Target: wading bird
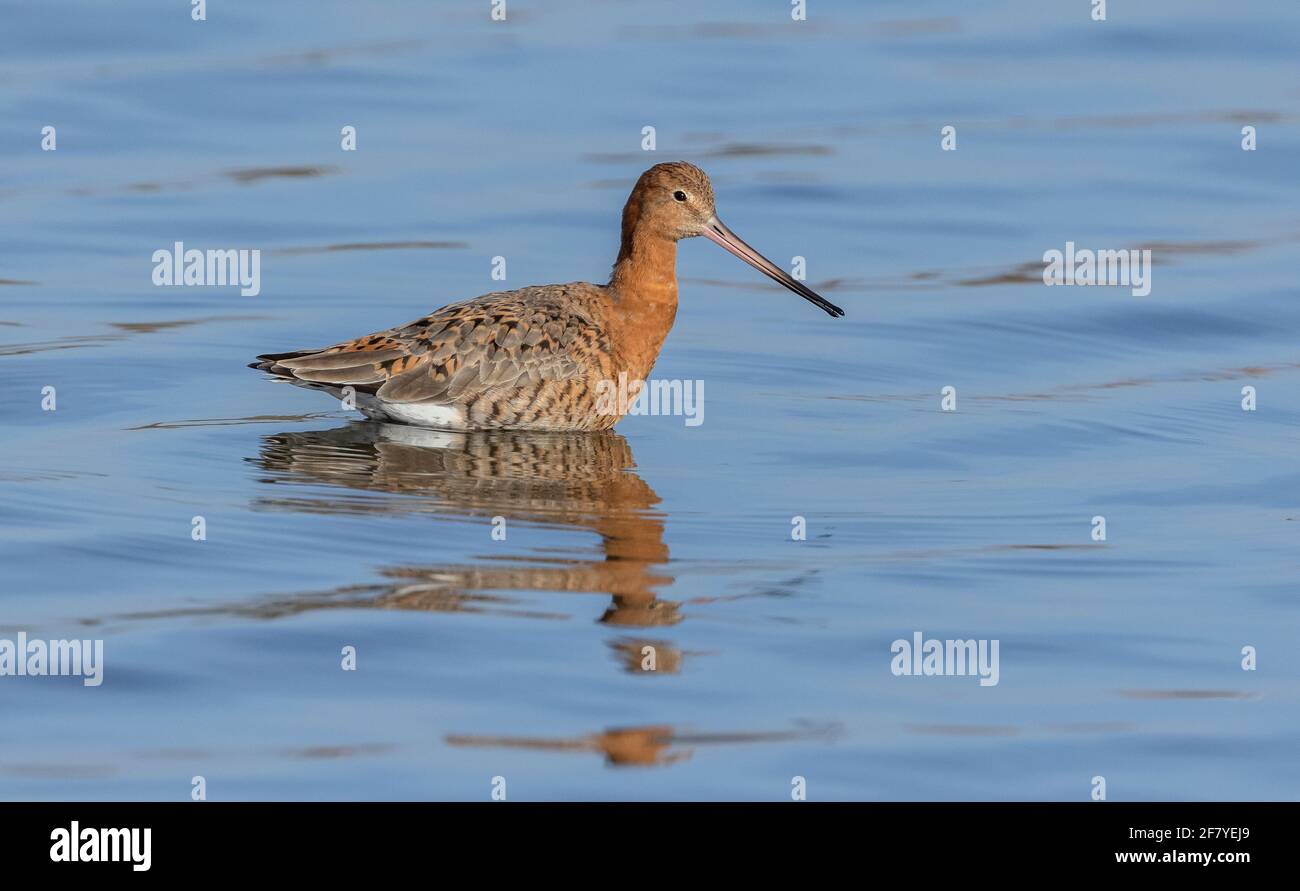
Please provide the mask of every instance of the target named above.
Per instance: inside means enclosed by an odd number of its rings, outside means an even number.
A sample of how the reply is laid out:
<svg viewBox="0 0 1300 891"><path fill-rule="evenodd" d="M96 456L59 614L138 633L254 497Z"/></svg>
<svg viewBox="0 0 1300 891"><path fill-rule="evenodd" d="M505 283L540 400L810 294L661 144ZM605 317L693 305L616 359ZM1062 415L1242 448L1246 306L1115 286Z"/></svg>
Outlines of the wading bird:
<svg viewBox="0 0 1300 891"><path fill-rule="evenodd" d="M489 294L443 307L413 322L325 348L262 355L251 366L288 382L325 391L351 402L369 418L450 430L487 429L591 431L612 428L627 408L609 409L611 383L624 374L631 381L646 380L674 320L677 307L676 242L703 235L832 316L843 316L842 310L784 272L729 230L717 217L712 186L704 171L686 162L656 164L640 176L623 210L621 247L608 284L575 283L537 286Z"/></svg>

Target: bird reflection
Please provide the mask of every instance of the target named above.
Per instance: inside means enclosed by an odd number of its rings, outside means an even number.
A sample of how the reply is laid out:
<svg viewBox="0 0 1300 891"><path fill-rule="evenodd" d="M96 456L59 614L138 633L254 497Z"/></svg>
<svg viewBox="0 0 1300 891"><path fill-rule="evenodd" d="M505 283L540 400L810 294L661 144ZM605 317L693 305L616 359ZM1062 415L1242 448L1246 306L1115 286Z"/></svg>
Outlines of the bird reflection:
<svg viewBox="0 0 1300 891"><path fill-rule="evenodd" d="M445 739L449 745L465 747L516 748L546 751L599 753L604 756L609 766L664 766L688 759L691 754L690 749L673 749L676 738L672 726L650 726L645 727L619 728L575 738L498 737L452 734Z"/></svg>
<svg viewBox="0 0 1300 891"><path fill-rule="evenodd" d="M575 559L570 551L543 556L478 558L474 563L392 566L380 570L386 582L258 604L259 614L269 615L332 607L499 612L543 618L563 618L557 614L521 608L517 598L498 592L536 591L608 594L610 602L599 622L627 628L667 626L680 622L679 603L658 598L655 591L671 583L663 516L654 510L659 496L636 473L628 441L616 433L554 434L495 432L451 433L397 425L355 423L323 431L281 433L265 437L253 463L267 473L262 482L286 486L283 492L256 500L260 509L334 513L423 513L454 519L506 517L507 527L516 522L589 530L600 537L601 559ZM629 637L610 644L615 656L628 672L643 672L647 646L652 650L656 671L673 674L680 666L682 654L665 641ZM325 494L290 492L290 484L330 485ZM364 498L339 489L372 492ZM373 492L399 497L375 499Z"/></svg>
<svg viewBox="0 0 1300 891"><path fill-rule="evenodd" d="M838 724L806 726L794 730L761 732L704 733L686 732L667 725L614 728L580 737L562 738L488 736L453 734L446 737L446 742L451 746L482 748L509 748L548 751L602 754L610 767L645 766L664 766L688 759L692 756L695 747L706 745L786 741L804 739L834 739L842 732Z"/></svg>

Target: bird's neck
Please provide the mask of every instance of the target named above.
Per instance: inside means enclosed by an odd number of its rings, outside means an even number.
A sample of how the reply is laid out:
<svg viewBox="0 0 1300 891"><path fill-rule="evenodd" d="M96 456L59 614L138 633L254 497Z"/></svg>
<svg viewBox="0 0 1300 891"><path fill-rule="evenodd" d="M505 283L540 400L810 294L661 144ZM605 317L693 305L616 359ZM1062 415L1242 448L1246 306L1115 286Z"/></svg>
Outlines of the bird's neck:
<svg viewBox="0 0 1300 891"><path fill-rule="evenodd" d="M676 274L676 241L629 221L626 211L622 244L608 287L611 297L617 336L630 377L643 380L648 374L675 319L678 297Z"/></svg>

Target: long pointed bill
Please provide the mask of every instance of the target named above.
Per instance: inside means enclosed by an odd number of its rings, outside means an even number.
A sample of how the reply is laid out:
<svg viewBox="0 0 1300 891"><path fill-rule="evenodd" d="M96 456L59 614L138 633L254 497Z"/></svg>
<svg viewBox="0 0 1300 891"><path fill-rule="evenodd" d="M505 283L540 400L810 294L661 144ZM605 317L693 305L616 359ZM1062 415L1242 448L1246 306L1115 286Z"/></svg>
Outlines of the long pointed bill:
<svg viewBox="0 0 1300 891"><path fill-rule="evenodd" d="M841 308L831 303L792 277L760 254L736 235L714 215L707 223L702 234L772 279L820 308L834 317L842 317L845 313Z"/></svg>

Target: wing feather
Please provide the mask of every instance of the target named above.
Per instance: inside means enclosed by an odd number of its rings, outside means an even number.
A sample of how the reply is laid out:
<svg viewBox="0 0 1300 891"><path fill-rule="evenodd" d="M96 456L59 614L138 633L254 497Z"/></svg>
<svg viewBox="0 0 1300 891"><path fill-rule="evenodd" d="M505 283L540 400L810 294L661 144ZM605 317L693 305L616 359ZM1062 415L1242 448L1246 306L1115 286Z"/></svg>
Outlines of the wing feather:
<svg viewBox="0 0 1300 891"><path fill-rule="evenodd" d="M608 340L596 316L596 286L578 283L491 294L466 302L450 305L412 323L322 349L263 356L255 366L285 379L336 386L349 385L375 393L383 401L439 404L466 403L488 390L533 385L548 380L564 380L581 375L594 358L574 353L575 340L599 350L608 347Z"/></svg>

